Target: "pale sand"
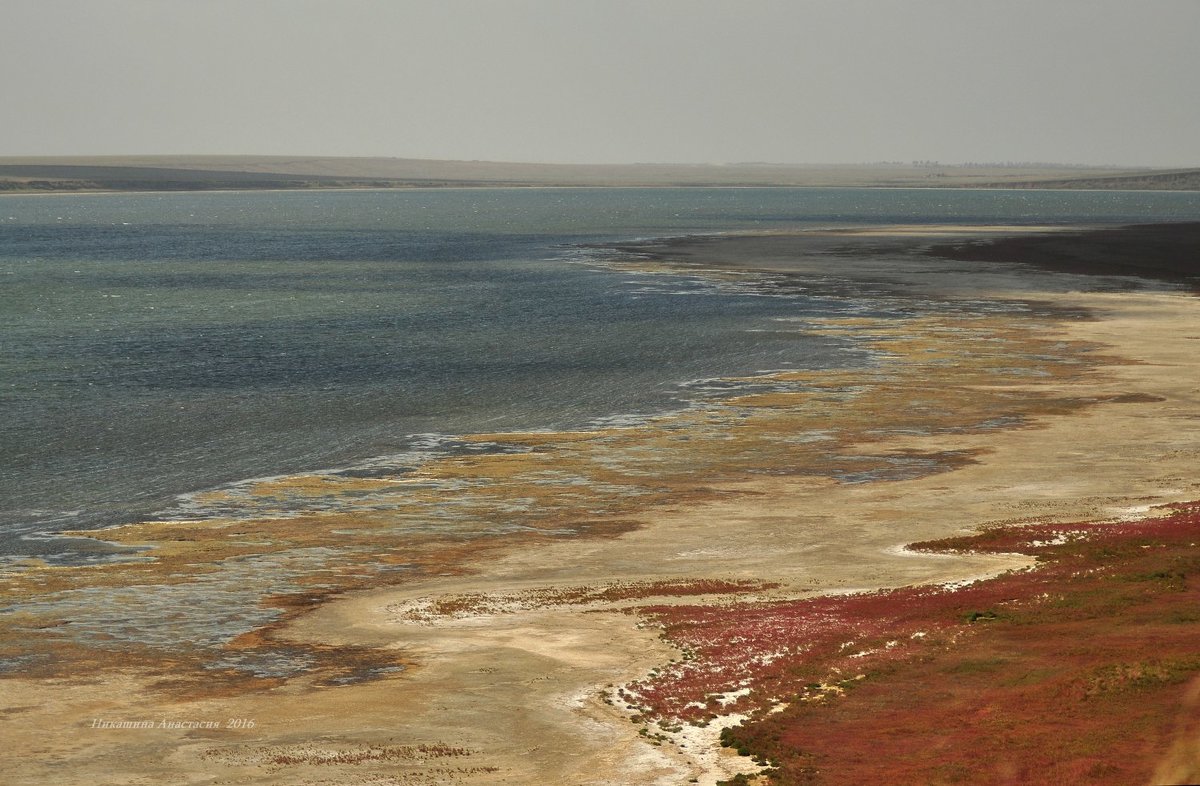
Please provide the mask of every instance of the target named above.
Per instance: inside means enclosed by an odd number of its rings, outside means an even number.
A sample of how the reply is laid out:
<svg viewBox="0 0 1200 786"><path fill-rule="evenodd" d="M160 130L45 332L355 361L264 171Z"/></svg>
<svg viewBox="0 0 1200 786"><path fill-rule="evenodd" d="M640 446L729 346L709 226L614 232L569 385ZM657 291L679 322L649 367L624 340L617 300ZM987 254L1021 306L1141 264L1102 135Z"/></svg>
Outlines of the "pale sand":
<svg viewBox="0 0 1200 786"><path fill-rule="evenodd" d="M145 678L129 672L121 680L44 682L8 680L2 697L6 749L23 753L8 764L11 783L362 783L677 784L696 777L701 784L754 768L747 760L714 749L715 726L704 744L694 738L683 747L650 744L623 710L602 701L603 689L641 676L678 654L619 608L548 606L425 622L402 619L403 604L424 598L473 592L509 594L520 589L670 577L745 578L782 582L772 597L960 580L1026 564L1025 557L945 556L907 553L902 544L959 533L1000 521L1116 518L1136 515L1155 504L1200 498L1200 376L1195 367L1200 338L1200 301L1179 291L1055 295L1056 306L1092 309L1100 320L1058 322L1063 339L1103 343L1106 354L1124 358L1082 381L1061 384L1030 379L1030 387L1062 386L1064 395L1100 397L1139 393L1164 400L1100 404L1076 414L1040 417L1037 429L894 438L871 449L982 450L975 464L920 479L853 485L768 477L722 487L728 497L654 513L643 528L612 539L565 541L511 550L464 576L446 576L397 589L364 593L327 604L294 622L283 634L290 640L400 648L416 663L403 674L367 684L314 690L297 680L269 693L179 703L147 690ZM734 254L761 268L787 241L754 238L676 247L702 266L722 264ZM163 717L190 720L252 718L255 729L206 731L90 729L92 719L156 721ZM434 742L471 750L470 755L433 757L396 748ZM390 758L338 764L329 757L336 751L366 752L393 745ZM290 755L288 767L271 763Z"/></svg>

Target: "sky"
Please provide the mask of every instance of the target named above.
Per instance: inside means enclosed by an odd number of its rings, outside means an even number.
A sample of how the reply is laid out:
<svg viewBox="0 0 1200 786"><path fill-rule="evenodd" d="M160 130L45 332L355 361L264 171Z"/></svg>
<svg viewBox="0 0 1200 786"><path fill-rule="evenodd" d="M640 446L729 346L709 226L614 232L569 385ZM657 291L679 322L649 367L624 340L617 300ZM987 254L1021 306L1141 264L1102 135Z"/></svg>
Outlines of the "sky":
<svg viewBox="0 0 1200 786"><path fill-rule="evenodd" d="M845 163L928 160L952 163L1022 161L1155 166L1200 166L1200 0L484 0L0 0L0 156L48 155L205 154L331 155L574 163L691 162Z"/></svg>

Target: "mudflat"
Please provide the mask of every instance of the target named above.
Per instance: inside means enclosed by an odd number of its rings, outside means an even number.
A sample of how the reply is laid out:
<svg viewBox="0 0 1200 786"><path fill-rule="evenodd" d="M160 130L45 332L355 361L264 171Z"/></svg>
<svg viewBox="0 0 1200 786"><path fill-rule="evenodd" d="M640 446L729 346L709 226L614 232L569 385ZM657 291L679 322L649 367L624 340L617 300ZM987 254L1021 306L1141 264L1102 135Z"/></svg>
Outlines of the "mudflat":
<svg viewBox="0 0 1200 786"><path fill-rule="evenodd" d="M803 286L804 276L840 271L881 288L961 301L964 307L899 321L857 317L826 320L809 328L868 339L889 361L871 370L776 372L777 388L640 426L595 433L504 435L505 440L538 448L529 454L486 456L438 470L491 479L493 493L535 494L531 471L552 464L609 484L613 456L631 457L653 490L597 514L588 534L569 538L533 533L481 545L429 543L420 576L387 583L342 566L338 592L319 592L240 647L305 655L329 667L287 679L239 681L181 653L175 661L125 648L88 647L56 638L52 612L22 618L22 647L59 647L57 666L7 674L0 704L6 773L12 783L664 784L709 783L760 768L719 743L720 731L738 722L735 690L716 703L732 708L699 725L646 724L619 689L689 655L671 645L640 607L682 603L712 606L964 581L1030 565L1029 556L1002 553L928 554L905 545L1015 523L1128 520L1162 504L1200 499L1200 372L1200 303L1178 279L1177 255L1195 248L1195 225L1138 228L1120 271L1111 267L1111 245L1082 234L1031 235L1028 227L935 227L685 239L627 249L630 266L665 266L717 277L752 270L778 275L782 286ZM176 575L199 575L243 548L226 527L148 524L110 531L115 542L154 544L157 560L89 568L86 579L36 565L3 580L6 598L25 601L52 590L167 585ZM271 524L278 537L309 538L305 522ZM1044 258L1066 247L1075 259L1068 273ZM1169 282L1115 274L1167 270ZM587 517L583 507L564 505L562 517ZM988 302L1023 304L1019 310L980 307ZM948 244L970 253L927 250Z"/></svg>

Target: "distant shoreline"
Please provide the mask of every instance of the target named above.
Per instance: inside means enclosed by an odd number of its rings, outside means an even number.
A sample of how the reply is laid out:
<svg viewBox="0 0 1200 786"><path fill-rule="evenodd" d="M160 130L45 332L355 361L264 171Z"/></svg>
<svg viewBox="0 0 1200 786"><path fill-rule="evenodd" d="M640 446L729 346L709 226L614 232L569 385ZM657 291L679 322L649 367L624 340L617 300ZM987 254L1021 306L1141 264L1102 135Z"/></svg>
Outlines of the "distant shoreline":
<svg viewBox="0 0 1200 786"><path fill-rule="evenodd" d="M1099 188L1064 188L967 185L957 186L879 185L846 186L830 185L565 185L543 184L482 184L460 185L353 186L254 188L142 189L58 189L0 190L0 199L7 197L149 195L178 194L313 193L450 191L527 190L666 190L675 189L734 190L762 189L781 190L791 189L836 190L852 189L894 191L914 190L929 191L957 191L1063 191L1103 193L1118 190ZM1184 190L1147 188L1136 189L1118 189L1123 193L1161 193Z"/></svg>
<svg viewBox="0 0 1200 786"><path fill-rule="evenodd" d="M579 165L406 159L245 156L128 156L36 158L0 157L0 194L63 193L401 189L428 188L605 188L764 188L787 187L836 188L945 188L1200 191L1200 168L1166 169L1029 165L854 164L850 165L696 164Z"/></svg>

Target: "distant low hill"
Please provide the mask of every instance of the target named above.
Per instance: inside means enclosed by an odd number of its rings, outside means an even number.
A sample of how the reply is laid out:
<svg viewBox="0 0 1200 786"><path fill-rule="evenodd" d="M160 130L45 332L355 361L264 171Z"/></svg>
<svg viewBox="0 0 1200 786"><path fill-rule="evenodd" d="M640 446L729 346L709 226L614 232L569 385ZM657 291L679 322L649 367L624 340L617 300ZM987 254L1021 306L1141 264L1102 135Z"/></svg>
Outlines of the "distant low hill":
<svg viewBox="0 0 1200 786"><path fill-rule="evenodd" d="M1005 187L1014 188L1091 189L1104 190L1182 190L1189 191L1200 190L1200 169L1178 170L1102 176L1089 176L1063 179L1033 180L1025 182L1009 182Z"/></svg>
<svg viewBox="0 0 1200 786"><path fill-rule="evenodd" d="M1168 170L1042 165L945 165L929 162L846 165L780 165L767 163L582 165L378 158L255 156L124 156L106 157L0 158L0 192L91 191L141 191L508 186L596 186L651 187L684 186L932 187L1152 189L1200 190L1200 169Z"/></svg>

